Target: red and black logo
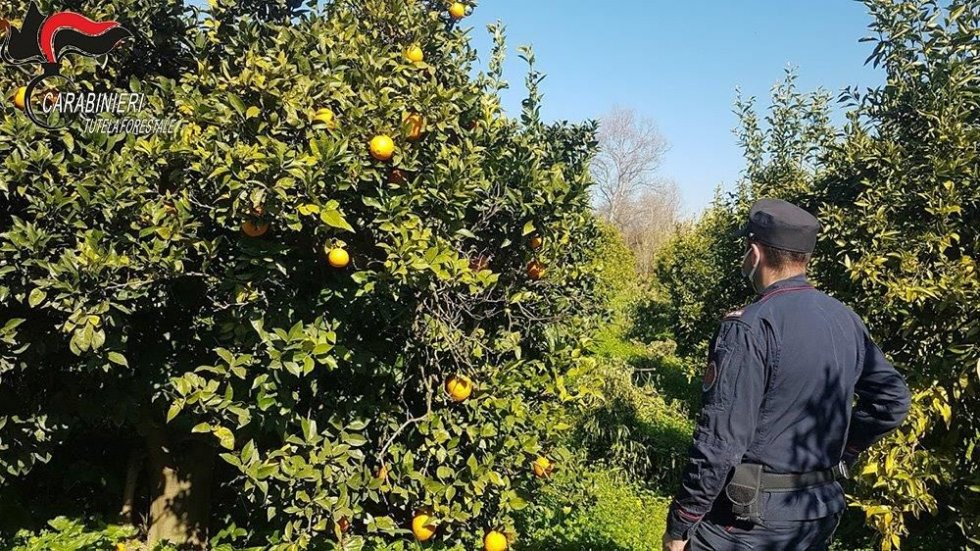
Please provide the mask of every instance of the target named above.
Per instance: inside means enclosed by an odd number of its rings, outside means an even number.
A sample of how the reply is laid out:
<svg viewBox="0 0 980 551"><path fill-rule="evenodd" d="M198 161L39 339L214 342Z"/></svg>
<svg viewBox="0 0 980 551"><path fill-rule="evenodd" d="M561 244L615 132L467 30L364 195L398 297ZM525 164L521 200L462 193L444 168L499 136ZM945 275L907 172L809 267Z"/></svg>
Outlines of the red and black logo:
<svg viewBox="0 0 980 551"><path fill-rule="evenodd" d="M55 127L35 116L30 99L35 91L45 79L60 76L60 62L69 52L88 57L97 57L108 53L117 47L123 40L132 36L131 32L114 21L96 22L80 14L69 11L58 12L46 17L41 14L36 4L32 1L20 29L13 28L7 20L0 19L0 31L2 38L0 45L0 58L8 64L17 65L40 64L43 69L42 74L34 77L26 87L25 113L38 125L47 128Z"/></svg>

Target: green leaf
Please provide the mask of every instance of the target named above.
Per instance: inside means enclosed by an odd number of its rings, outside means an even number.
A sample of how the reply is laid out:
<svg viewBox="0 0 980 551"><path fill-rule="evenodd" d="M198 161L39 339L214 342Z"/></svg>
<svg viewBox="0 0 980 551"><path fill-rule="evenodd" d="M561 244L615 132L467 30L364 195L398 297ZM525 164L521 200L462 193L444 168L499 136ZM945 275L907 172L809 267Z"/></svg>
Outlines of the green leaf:
<svg viewBox="0 0 980 551"><path fill-rule="evenodd" d="M230 366L236 365L235 359L233 354L228 350L224 348L217 348L215 351L218 356L223 360Z"/></svg>
<svg viewBox="0 0 980 551"><path fill-rule="evenodd" d="M383 517L375 517L369 522L368 531L394 532L397 528L397 524L389 517L385 516Z"/></svg>
<svg viewBox="0 0 980 551"><path fill-rule="evenodd" d="M176 417L181 411L183 406L182 402L179 401L172 404L168 410L166 420L168 423Z"/></svg>
<svg viewBox="0 0 980 551"><path fill-rule="evenodd" d="M359 419L350 423L347 428L353 431L361 431L368 426L368 421Z"/></svg>
<svg viewBox="0 0 980 551"><path fill-rule="evenodd" d="M363 445L367 443L367 439L363 436L359 434L355 433L346 434L343 438L343 441L353 447L358 447Z"/></svg>
<svg viewBox="0 0 980 551"><path fill-rule="evenodd" d="M536 229L534 224L531 220L524 225L522 235L525 236L535 232Z"/></svg>
<svg viewBox="0 0 980 551"><path fill-rule="evenodd" d="M242 468L242 464L238 457L231 453L223 453L218 455L226 462L236 467Z"/></svg>
<svg viewBox="0 0 980 551"><path fill-rule="evenodd" d="M108 353L108 359L113 363L127 367L129 367L128 362L125 356L118 352L112 351Z"/></svg>
<svg viewBox="0 0 980 551"><path fill-rule="evenodd" d="M233 93L229 92L228 97L229 102L235 109L240 116L244 116L245 110L245 105L243 101L240 97Z"/></svg>
<svg viewBox="0 0 980 551"><path fill-rule="evenodd" d="M213 434L218 438L221 446L226 449L232 450L235 446L235 437L231 430L225 427L218 427L213 430Z"/></svg>
<svg viewBox="0 0 980 551"><path fill-rule="evenodd" d="M100 329L94 331L92 335L92 349L96 350L102 347L105 341L105 332Z"/></svg>
<svg viewBox="0 0 980 551"><path fill-rule="evenodd" d="M28 302L29 306L33 308L38 306L45 300L47 296L46 292L38 288L34 288L30 293L28 298Z"/></svg>
<svg viewBox="0 0 980 551"><path fill-rule="evenodd" d="M342 229L350 232L354 232L353 228L345 219L338 210L323 210L320 215L322 221L332 227Z"/></svg>
<svg viewBox="0 0 980 551"><path fill-rule="evenodd" d="M316 214L320 212L320 207L315 204L303 204L298 207L298 212L302 215L309 215Z"/></svg>

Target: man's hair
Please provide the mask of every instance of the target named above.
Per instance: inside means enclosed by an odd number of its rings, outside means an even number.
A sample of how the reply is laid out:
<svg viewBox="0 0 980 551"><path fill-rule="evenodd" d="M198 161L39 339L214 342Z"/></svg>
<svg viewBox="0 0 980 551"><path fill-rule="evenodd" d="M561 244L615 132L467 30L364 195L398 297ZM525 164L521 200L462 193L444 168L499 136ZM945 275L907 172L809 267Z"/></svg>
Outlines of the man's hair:
<svg viewBox="0 0 980 551"><path fill-rule="evenodd" d="M777 271L782 271L794 269L804 269L810 261L812 255L808 253L795 252L777 248L758 242L753 242L763 250L764 264L770 269Z"/></svg>

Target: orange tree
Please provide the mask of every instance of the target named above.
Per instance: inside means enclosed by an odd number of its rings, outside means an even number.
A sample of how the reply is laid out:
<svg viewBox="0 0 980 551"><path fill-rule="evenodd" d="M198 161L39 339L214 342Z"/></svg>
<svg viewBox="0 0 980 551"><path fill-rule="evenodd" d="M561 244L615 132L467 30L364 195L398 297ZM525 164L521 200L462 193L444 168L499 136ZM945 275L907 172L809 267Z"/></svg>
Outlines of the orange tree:
<svg viewBox="0 0 980 551"><path fill-rule="evenodd" d="M514 541L513 513L525 507L541 483L531 465L540 456L562 469L563 412L581 396L583 331L599 313L595 298L597 229L589 211L587 163L595 146L594 125L541 124L537 73L527 50L529 96L518 119L503 115L499 101L504 42L498 26L487 73L472 72L476 56L460 23L460 6L438 1L333 2L301 8L296 2L212 0L205 12L170 2L74 2L70 7L95 19L117 18L135 37L106 61L71 57L62 70L79 86L146 93L145 116L180 118L177 132L144 136L85 132L79 125L43 132L8 102L0 126L0 403L0 470L9 531L56 513L146 515L148 537L203 547L217 526L226 527L212 539L282 549L393 543L417 537L472 547L493 530ZM11 69L0 74L0 85L12 92L27 78ZM40 6L45 14L67 6L49 1ZM25 1L8 8L24 14Z"/></svg>

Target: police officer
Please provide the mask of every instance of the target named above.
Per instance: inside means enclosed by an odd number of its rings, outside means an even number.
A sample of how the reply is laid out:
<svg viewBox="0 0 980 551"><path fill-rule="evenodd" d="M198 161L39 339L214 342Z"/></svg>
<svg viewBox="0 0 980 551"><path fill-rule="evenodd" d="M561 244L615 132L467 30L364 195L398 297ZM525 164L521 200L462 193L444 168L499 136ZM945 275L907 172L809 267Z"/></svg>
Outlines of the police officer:
<svg viewBox="0 0 980 551"><path fill-rule="evenodd" d="M782 200L762 199L751 208L748 223L738 233L748 240L741 271L759 294L754 302L725 316L711 344L703 379L702 408L679 491L671 506L663 546L664 551L746 549L783 550L827 549L846 504L839 481L859 454L904 421L911 401L907 384L874 343L861 319L850 309L812 286L804 274L819 232L819 221L802 209Z"/></svg>

